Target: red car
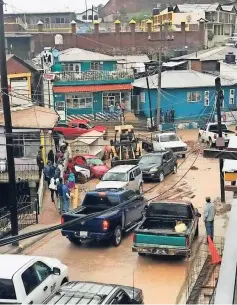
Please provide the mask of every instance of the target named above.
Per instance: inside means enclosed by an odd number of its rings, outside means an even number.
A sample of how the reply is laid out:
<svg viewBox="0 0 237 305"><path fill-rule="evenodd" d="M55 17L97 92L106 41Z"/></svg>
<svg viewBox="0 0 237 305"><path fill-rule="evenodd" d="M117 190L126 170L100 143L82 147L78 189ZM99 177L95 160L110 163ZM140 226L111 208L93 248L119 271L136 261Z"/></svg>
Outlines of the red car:
<svg viewBox="0 0 237 305"><path fill-rule="evenodd" d="M95 130L104 134L104 139L106 139L108 135L108 131L106 127L103 126L93 125L93 123L88 120L85 120L75 119L69 122L69 124L61 123L59 123L54 129L54 131L60 134L64 135L65 138L74 138L79 136L85 133L90 131Z"/></svg>
<svg viewBox="0 0 237 305"><path fill-rule="evenodd" d="M109 170L109 167L99 158L94 155L89 154L85 154L83 155L79 155L73 158L73 161L75 165L80 165L78 166L86 167L90 168L91 173L91 177L100 178Z"/></svg>

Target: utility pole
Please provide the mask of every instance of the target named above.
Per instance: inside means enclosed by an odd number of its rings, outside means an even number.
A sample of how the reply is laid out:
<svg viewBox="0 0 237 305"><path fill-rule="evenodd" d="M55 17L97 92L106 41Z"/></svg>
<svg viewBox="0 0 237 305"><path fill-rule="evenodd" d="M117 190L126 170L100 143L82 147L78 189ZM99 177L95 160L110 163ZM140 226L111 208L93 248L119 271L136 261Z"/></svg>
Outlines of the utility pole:
<svg viewBox="0 0 237 305"><path fill-rule="evenodd" d="M151 129L152 131L154 126L153 125L152 108L151 103L151 98L150 89L149 82L148 73L146 76L147 87L148 93L149 106L150 118L151 125Z"/></svg>
<svg viewBox="0 0 237 305"><path fill-rule="evenodd" d="M218 149L222 150L225 144L223 139L222 138L222 134L221 115L221 102L223 99L223 92L221 88L221 82L220 77L217 77L215 80L215 87L217 96L216 103L217 114L218 128L218 135L220 140L220 144L218 145L218 141L216 141L217 145L220 148ZM223 165L223 159L219 159L219 163L220 179L221 198L221 202L225 202L225 188L224 184Z"/></svg>
<svg viewBox="0 0 237 305"><path fill-rule="evenodd" d="M12 126L10 106L9 99L8 90L7 67L6 63L5 42L4 21L4 17L3 8L4 4L3 0L0 0L0 38L1 36L0 43L0 60L1 82L1 92L5 123L6 143L7 159L9 182L10 189L9 190L9 201L11 217L11 230L12 236L18 235L18 225L17 204L16 189L15 166L14 162L13 141Z"/></svg>
<svg viewBox="0 0 237 305"><path fill-rule="evenodd" d="M172 35L167 35L167 37L163 38L162 37L162 27L164 26L168 26L171 24L169 20L168 22L164 24L160 24L160 39L151 39L151 36L147 37L149 41L160 42L159 51L158 73L157 99L157 129L158 129L161 122L160 109L161 111L161 87L162 69L162 42L168 41L172 41L174 40L174 36Z"/></svg>
<svg viewBox="0 0 237 305"><path fill-rule="evenodd" d="M162 47L160 44L159 51L159 58L158 75L158 82L157 99L157 131L159 128L160 123L161 125L161 117L160 113L161 111L161 88L162 70ZM162 41L162 24L160 27L160 38Z"/></svg>

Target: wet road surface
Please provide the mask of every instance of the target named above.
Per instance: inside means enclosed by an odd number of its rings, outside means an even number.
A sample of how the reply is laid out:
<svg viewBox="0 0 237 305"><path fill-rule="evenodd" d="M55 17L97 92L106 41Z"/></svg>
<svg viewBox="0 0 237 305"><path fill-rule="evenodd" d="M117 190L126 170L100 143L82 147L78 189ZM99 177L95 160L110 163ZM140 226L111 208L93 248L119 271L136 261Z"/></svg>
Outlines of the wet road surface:
<svg viewBox="0 0 237 305"><path fill-rule="evenodd" d="M91 244L85 244L79 247L71 244L66 238L62 237L60 232L55 232L24 252L30 255L39 255L52 257L56 257L69 267L70 280L79 280L94 281L132 286L134 280L134 286L142 289L145 297L145 304L163 303L164 304L175 303L177 296L184 281L188 269L189 261L175 258L145 257L140 257L131 250L133 234L128 234L123 240L121 245L117 248ZM177 187L175 193L180 194L186 198L190 199L193 203L202 213L206 195L213 198L219 196L219 185L218 160L207 160L199 156L195 164L196 169L188 170L197 156L193 153L183 164L179 169L177 174L168 176L162 184L148 183L145 184L144 191L148 191L151 187L156 186L145 195L149 198L156 196L173 185L189 170L189 172ZM202 219L200 221L200 240L205 233ZM94 188L96 181L92 181L85 186L85 189ZM174 197L177 195L169 194ZM195 248L193 252L195 255Z"/></svg>

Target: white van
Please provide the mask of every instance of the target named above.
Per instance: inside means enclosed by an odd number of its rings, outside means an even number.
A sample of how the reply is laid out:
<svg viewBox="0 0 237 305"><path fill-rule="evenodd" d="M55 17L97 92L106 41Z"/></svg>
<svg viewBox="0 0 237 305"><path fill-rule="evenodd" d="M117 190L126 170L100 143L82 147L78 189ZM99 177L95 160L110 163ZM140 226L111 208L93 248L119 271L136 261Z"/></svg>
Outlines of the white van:
<svg viewBox="0 0 237 305"><path fill-rule="evenodd" d="M105 173L100 182L96 185L96 189L116 189L120 188L130 190L132 190L138 193L143 193L143 186L142 173L140 167L136 165L120 165L111 169L106 173Z"/></svg>

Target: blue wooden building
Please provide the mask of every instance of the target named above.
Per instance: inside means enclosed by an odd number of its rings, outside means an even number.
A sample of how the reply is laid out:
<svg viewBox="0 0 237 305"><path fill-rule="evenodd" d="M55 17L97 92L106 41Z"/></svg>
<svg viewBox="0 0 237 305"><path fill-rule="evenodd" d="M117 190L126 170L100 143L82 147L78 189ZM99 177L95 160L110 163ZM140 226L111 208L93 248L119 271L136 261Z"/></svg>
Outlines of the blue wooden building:
<svg viewBox="0 0 237 305"><path fill-rule="evenodd" d="M62 121L67 121L73 118L104 119L108 120L117 118L119 114L118 107L123 99L127 110L131 110L131 95L133 76L129 72L117 70L117 61L114 57L77 48L61 51L55 59L52 69L56 76L53 83L54 103L55 110L59 113ZM111 115L110 107L112 103L115 111Z"/></svg>
<svg viewBox="0 0 237 305"><path fill-rule="evenodd" d="M175 111L175 119L182 121L193 121L197 122L201 119L207 118L213 110L216 98L215 89L215 80L216 76L191 70L172 70L168 71L162 72L161 87L161 108L164 114L167 110L169 111L173 108ZM224 94L224 99L222 106L223 111L227 111L236 109L237 99L237 90L236 81L222 78L221 81ZM150 116L149 98L148 94L146 78L137 79L133 84L134 88L134 93L139 96L139 112L146 117ZM153 117L156 114L158 93L158 75L148 76L151 99L151 106Z"/></svg>

